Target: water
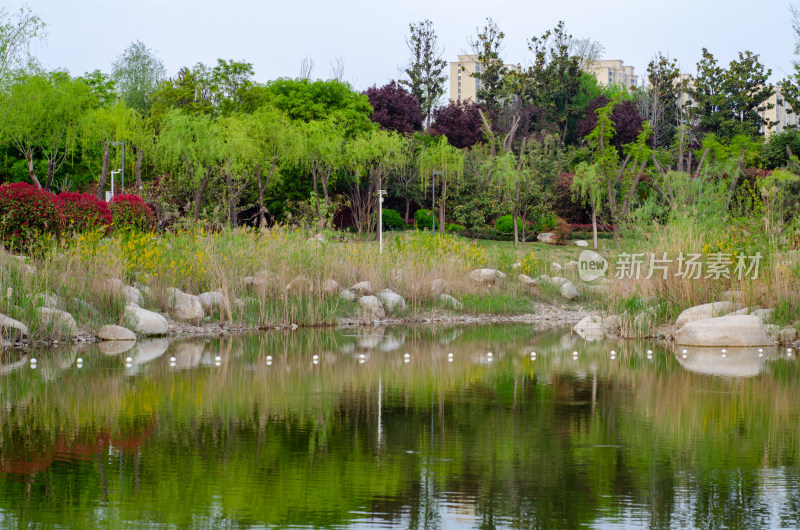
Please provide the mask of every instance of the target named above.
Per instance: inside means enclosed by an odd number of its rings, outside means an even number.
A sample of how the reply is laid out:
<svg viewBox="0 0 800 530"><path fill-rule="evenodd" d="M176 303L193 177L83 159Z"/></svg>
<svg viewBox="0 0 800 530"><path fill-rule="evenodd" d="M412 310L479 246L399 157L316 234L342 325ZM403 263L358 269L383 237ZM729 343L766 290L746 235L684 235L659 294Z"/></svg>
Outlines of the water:
<svg viewBox="0 0 800 530"><path fill-rule="evenodd" d="M564 333L539 333L529 326L485 326L480 327L373 330L311 330L209 340L153 341L130 350L86 348L3 354L0 381L0 518L2 527L73 528L237 528L284 527L515 528L519 527L796 528L800 526L800 415L800 371L795 357L775 351L687 351L686 356L654 343L588 343Z"/></svg>

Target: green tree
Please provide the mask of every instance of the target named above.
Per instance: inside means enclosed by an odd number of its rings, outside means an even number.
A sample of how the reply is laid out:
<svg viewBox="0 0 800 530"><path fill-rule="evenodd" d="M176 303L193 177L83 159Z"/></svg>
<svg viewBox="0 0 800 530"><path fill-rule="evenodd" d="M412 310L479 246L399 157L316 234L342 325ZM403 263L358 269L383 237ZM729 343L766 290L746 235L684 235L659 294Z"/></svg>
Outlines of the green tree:
<svg viewBox="0 0 800 530"><path fill-rule="evenodd" d="M143 113L149 112L151 104L151 96L158 86L166 77L166 70L163 64L154 51L148 48L140 41L135 41L129 45L113 64L112 69L112 77L116 83L116 87L122 100L128 107Z"/></svg>
<svg viewBox="0 0 800 530"><path fill-rule="evenodd" d="M449 184L457 183L464 171L464 156L462 151L450 145L443 135L439 141L425 148L422 152L420 160L420 175L423 188L427 189L434 172L438 172L441 185L441 191L439 201L439 216L440 232L445 233L446 217L446 204Z"/></svg>
<svg viewBox="0 0 800 530"><path fill-rule="evenodd" d="M109 107L100 107L83 114L81 118L81 146L84 153L94 152L99 144L102 148L102 154L99 180L95 193L99 199L103 199L104 191L108 175L110 159L110 149L114 142L121 142L129 128L130 122L135 114L133 110L128 108L120 101Z"/></svg>
<svg viewBox="0 0 800 530"><path fill-rule="evenodd" d="M406 87L417 100L423 112L426 123L426 128L430 128L431 118L433 110L438 104L445 91L444 87L447 77L443 72L448 63L442 58L443 50L438 45L438 38L431 21L427 19L418 23L409 25L409 36L405 41L411 53L411 57L408 65L404 71L408 78L399 80L399 84Z"/></svg>
<svg viewBox="0 0 800 530"><path fill-rule="evenodd" d="M114 103L118 100L118 96L116 92L116 83L113 78L98 69L88 72L78 78L88 87L94 99L94 106L106 107Z"/></svg>
<svg viewBox="0 0 800 530"><path fill-rule="evenodd" d="M194 114L213 114L213 96L211 86L211 73L207 66L198 62L193 68L185 67L181 68L176 76L160 83L158 87L152 94L151 99L152 103L150 112L156 122L160 123L172 109L179 109L185 113Z"/></svg>
<svg viewBox="0 0 800 530"><path fill-rule="evenodd" d="M719 66L715 58L707 49L703 48L703 57L697 64L697 73L684 87L689 96L688 113L699 136L712 133L724 139L729 139L742 133L753 137L759 135L764 128L775 124L762 116L763 112L775 106L767 101L774 93L774 86L768 82L772 69L767 69L758 61L758 55L747 51L739 53L738 60L732 60L727 69Z"/></svg>
<svg viewBox="0 0 800 530"><path fill-rule="evenodd" d="M491 18L488 18L483 30L478 30L476 37L471 42L471 46L477 58L476 72L472 76L477 79L479 85L476 91L477 102L484 104L491 111L498 112L506 94L505 81L508 71L500 55L503 49L503 42L505 35Z"/></svg>
<svg viewBox="0 0 800 530"><path fill-rule="evenodd" d="M30 52L30 44L44 35L46 25L38 16L34 15L28 5L23 5L16 14L11 14L4 8L0 9L0 84L6 85L12 82L12 73L15 71L29 69L34 60Z"/></svg>
<svg viewBox="0 0 800 530"><path fill-rule="evenodd" d="M224 159L225 154L217 125L207 114L187 114L176 109L168 113L161 125L157 148L162 169L175 171L185 189L191 193L192 211L193 221L198 222L206 191Z"/></svg>
<svg viewBox="0 0 800 530"><path fill-rule="evenodd" d="M674 140L675 134L682 118L680 105L681 91L680 72L675 58L671 60L659 52L655 58L648 64L648 86L637 91L636 96L637 107L642 117L650 123L653 130L652 143L653 148L671 145Z"/></svg>

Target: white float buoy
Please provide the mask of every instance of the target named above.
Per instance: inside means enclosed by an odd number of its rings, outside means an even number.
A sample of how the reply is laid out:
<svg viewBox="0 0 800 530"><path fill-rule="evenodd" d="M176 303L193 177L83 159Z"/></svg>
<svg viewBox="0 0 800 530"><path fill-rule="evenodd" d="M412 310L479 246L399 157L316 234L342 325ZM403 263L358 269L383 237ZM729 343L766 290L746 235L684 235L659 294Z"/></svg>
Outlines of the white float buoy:
<svg viewBox="0 0 800 530"><path fill-rule="evenodd" d="M787 348L787 356L792 356L793 352L792 348Z"/></svg>
<svg viewBox="0 0 800 530"><path fill-rule="evenodd" d="M727 355L727 350L723 348L721 351L721 355L724 359Z"/></svg>
<svg viewBox="0 0 800 530"><path fill-rule="evenodd" d="M217 355L216 357L215 355L215 362L221 362L222 360L221 356Z"/></svg>
<svg viewBox="0 0 800 530"><path fill-rule="evenodd" d="M758 350L758 357L763 357L763 350L764 349L760 348Z"/></svg>
<svg viewBox="0 0 800 530"><path fill-rule="evenodd" d="M125 360L126 363L132 363L133 361L132 357L126 357Z"/></svg>
<svg viewBox="0 0 800 530"><path fill-rule="evenodd" d="M312 357L312 363L315 365L319 363L319 355L315 354Z"/></svg>
<svg viewBox="0 0 800 530"><path fill-rule="evenodd" d="M35 357L30 359L30 364L31 368L36 368L37 362L38 362L36 358Z"/></svg>
<svg viewBox="0 0 800 530"><path fill-rule="evenodd" d="M405 358L403 359L410 359L410 355L411 354L405 353L403 357Z"/></svg>
<svg viewBox="0 0 800 530"><path fill-rule="evenodd" d="M361 360L365 360L365 355L363 354L359 354L359 359Z"/></svg>

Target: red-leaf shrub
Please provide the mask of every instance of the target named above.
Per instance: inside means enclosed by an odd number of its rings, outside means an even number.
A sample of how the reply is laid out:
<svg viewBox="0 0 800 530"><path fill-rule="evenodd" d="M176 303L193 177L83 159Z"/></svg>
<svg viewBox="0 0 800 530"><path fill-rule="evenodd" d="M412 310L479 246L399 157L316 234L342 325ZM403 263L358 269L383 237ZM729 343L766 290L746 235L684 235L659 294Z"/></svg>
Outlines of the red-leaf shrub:
<svg viewBox="0 0 800 530"><path fill-rule="evenodd" d="M113 216L113 225L116 230L137 229L141 231L149 231L153 229L155 225L155 216L152 210L139 196L127 194L117 196L109 202L109 208Z"/></svg>
<svg viewBox="0 0 800 530"><path fill-rule="evenodd" d="M63 228L63 219L56 204L54 194L26 183L19 182L0 186L0 238L7 247L14 249L23 249L34 243L42 236L47 234L60 235Z"/></svg>
<svg viewBox="0 0 800 530"><path fill-rule="evenodd" d="M93 195L85 193L62 192L56 197L57 205L63 217L65 229L69 231L82 232L112 223L112 215L108 206L105 202L98 199Z"/></svg>

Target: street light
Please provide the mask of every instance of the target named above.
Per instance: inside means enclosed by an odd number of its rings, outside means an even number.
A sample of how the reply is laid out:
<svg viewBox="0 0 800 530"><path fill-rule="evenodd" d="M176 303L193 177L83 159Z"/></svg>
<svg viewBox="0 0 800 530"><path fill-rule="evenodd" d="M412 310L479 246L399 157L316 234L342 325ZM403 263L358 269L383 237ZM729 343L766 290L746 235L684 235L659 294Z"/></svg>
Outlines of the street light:
<svg viewBox="0 0 800 530"><path fill-rule="evenodd" d="M115 191L113 190L115 189L114 184L114 175L122 172L122 168L117 170L112 170L111 173L111 190L110 192L106 192L106 202L108 202L114 198Z"/></svg>
<svg viewBox="0 0 800 530"><path fill-rule="evenodd" d="M121 145L122 149L122 158L121 177L122 181L121 186L124 191L125 180L124 180L125 172L124 174L125 160L125 142L124 138L121 142L115 141L110 142L111 146L116 146Z"/></svg>
<svg viewBox="0 0 800 530"><path fill-rule="evenodd" d="M377 191L379 200L379 216L378 221L379 243L379 253L382 254L382 205L384 200L384 196L387 194L386 190L381 189Z"/></svg>
<svg viewBox="0 0 800 530"><path fill-rule="evenodd" d="M435 227L436 223L435 208L435 179L437 175L441 176L442 173L439 171L432 171L432 207L431 211L432 223L432 235L435 236L436 229Z"/></svg>

